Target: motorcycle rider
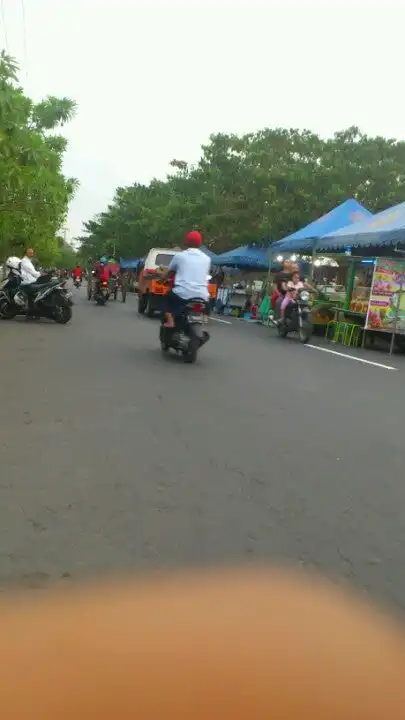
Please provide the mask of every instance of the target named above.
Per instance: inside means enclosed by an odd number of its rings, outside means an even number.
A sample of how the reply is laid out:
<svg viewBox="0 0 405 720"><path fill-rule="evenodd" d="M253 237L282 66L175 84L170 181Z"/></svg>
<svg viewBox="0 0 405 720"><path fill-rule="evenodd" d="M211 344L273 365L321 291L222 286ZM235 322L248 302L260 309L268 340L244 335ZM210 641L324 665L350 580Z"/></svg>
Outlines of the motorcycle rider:
<svg viewBox="0 0 405 720"><path fill-rule="evenodd" d="M33 294L37 288L36 283L41 274L40 272L36 270L31 259L34 257L34 251L32 248L28 248L25 255L21 261L20 268L22 279L21 287L27 299L28 307L27 317L32 317L34 313L33 302Z"/></svg>
<svg viewBox="0 0 405 720"><path fill-rule="evenodd" d="M81 283L83 276L83 269L81 268L80 264L76 264L75 268L73 269L72 274L73 280L79 280Z"/></svg>
<svg viewBox="0 0 405 720"><path fill-rule="evenodd" d="M111 276L111 270L107 267L108 261L106 257L102 256L99 261L95 263L93 270L94 277L96 282L97 286L99 286L100 282L104 281L108 282Z"/></svg>
<svg viewBox="0 0 405 720"><path fill-rule="evenodd" d="M296 298L298 290L305 288L306 289L311 292L315 292L314 288L308 283L301 281L299 271L292 272L291 280L287 282L286 293L282 301L280 311L281 309L279 322L281 323L284 318L286 309L290 304Z"/></svg>
<svg viewBox="0 0 405 720"><path fill-rule="evenodd" d="M165 317L165 327L173 328L175 324L174 318L185 303L194 298L200 298L205 301L209 301L209 293L208 286L211 263L210 258L200 250L203 243L202 233L194 229L186 235L184 241L186 249L174 256L169 267L161 272L164 278L174 273L174 281L172 290L166 296L167 303Z"/></svg>

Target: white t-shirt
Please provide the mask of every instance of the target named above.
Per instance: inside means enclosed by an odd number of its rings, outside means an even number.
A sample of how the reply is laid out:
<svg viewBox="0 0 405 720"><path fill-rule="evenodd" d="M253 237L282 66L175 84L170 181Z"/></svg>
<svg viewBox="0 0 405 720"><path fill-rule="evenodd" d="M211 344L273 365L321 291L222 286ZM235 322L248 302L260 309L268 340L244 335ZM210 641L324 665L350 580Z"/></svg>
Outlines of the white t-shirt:
<svg viewBox="0 0 405 720"><path fill-rule="evenodd" d="M211 264L210 258L197 248L190 248L175 255L172 260L169 266L169 271L175 271L175 283L172 291L185 300L194 298L209 299L208 283Z"/></svg>
<svg viewBox="0 0 405 720"><path fill-rule="evenodd" d="M33 283L37 280L41 273L36 270L31 260L26 255L22 260L20 266L21 273L22 277L22 284L28 284Z"/></svg>

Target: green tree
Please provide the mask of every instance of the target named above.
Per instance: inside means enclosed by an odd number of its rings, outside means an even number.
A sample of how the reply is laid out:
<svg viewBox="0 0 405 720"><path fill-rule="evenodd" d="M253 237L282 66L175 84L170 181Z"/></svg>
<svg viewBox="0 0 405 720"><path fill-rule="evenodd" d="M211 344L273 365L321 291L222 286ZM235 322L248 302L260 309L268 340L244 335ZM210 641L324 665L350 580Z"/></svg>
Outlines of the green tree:
<svg viewBox="0 0 405 720"><path fill-rule="evenodd" d="M25 95L18 83L18 67L15 61L3 51L0 56L0 250L2 256L9 252L22 253L27 244L34 246L41 262L48 264L55 260L60 251L56 235L67 214L68 204L78 186L74 178L65 178L62 172L62 159L67 143L66 139L58 134L59 129L75 115L76 104L68 98L59 99L51 96L36 104Z"/></svg>
<svg viewBox="0 0 405 720"><path fill-rule="evenodd" d="M69 245L64 243L62 239L58 237L58 241L62 240L60 243L59 253L55 261L55 265L57 268L61 268L69 270L73 269L79 260L77 254L73 248Z"/></svg>
<svg viewBox="0 0 405 720"><path fill-rule="evenodd" d="M277 240L297 230L349 197L354 197L374 212L403 200L405 188L405 143L379 137L370 137L352 127L326 140L307 130L269 128L241 136L226 134L212 135L202 151L199 162L193 167L183 160L172 160L172 171L164 181L154 180L147 186L138 184L117 190L113 203L100 215L85 224L83 251L95 254L105 251L112 241L121 256L142 256L150 247L177 244L186 230L195 227L202 230L213 250L218 252L245 243L267 239Z"/></svg>

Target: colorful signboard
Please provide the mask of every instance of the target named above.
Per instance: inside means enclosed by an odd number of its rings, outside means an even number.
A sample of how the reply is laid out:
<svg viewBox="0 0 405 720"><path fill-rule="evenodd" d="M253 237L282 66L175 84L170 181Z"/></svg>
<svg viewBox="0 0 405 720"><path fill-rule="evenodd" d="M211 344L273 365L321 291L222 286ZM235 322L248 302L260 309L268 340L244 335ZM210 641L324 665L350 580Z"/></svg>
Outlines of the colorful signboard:
<svg viewBox="0 0 405 720"><path fill-rule="evenodd" d="M405 260L401 259L377 258L374 271L366 322L366 330L405 334Z"/></svg>

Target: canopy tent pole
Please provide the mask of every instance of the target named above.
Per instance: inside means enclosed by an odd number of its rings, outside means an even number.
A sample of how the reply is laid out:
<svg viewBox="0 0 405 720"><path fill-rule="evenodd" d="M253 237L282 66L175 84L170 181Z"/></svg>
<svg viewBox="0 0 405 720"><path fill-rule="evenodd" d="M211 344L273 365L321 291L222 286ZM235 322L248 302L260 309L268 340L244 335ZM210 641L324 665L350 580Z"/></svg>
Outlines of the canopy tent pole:
<svg viewBox="0 0 405 720"><path fill-rule="evenodd" d="M313 283L314 279L315 268L316 252L316 242L313 246L312 251L312 259L310 275L311 283Z"/></svg>
<svg viewBox="0 0 405 720"><path fill-rule="evenodd" d="M268 254L268 258L269 266L267 274L266 285L266 294L269 294L269 288L271 275L273 262L273 253L270 251Z"/></svg>
<svg viewBox="0 0 405 720"><path fill-rule="evenodd" d="M393 352L397 327L399 316L401 296L403 291L402 290L402 283L400 289L397 295L396 302L394 322L391 339L390 345L390 349L389 353L391 357Z"/></svg>

